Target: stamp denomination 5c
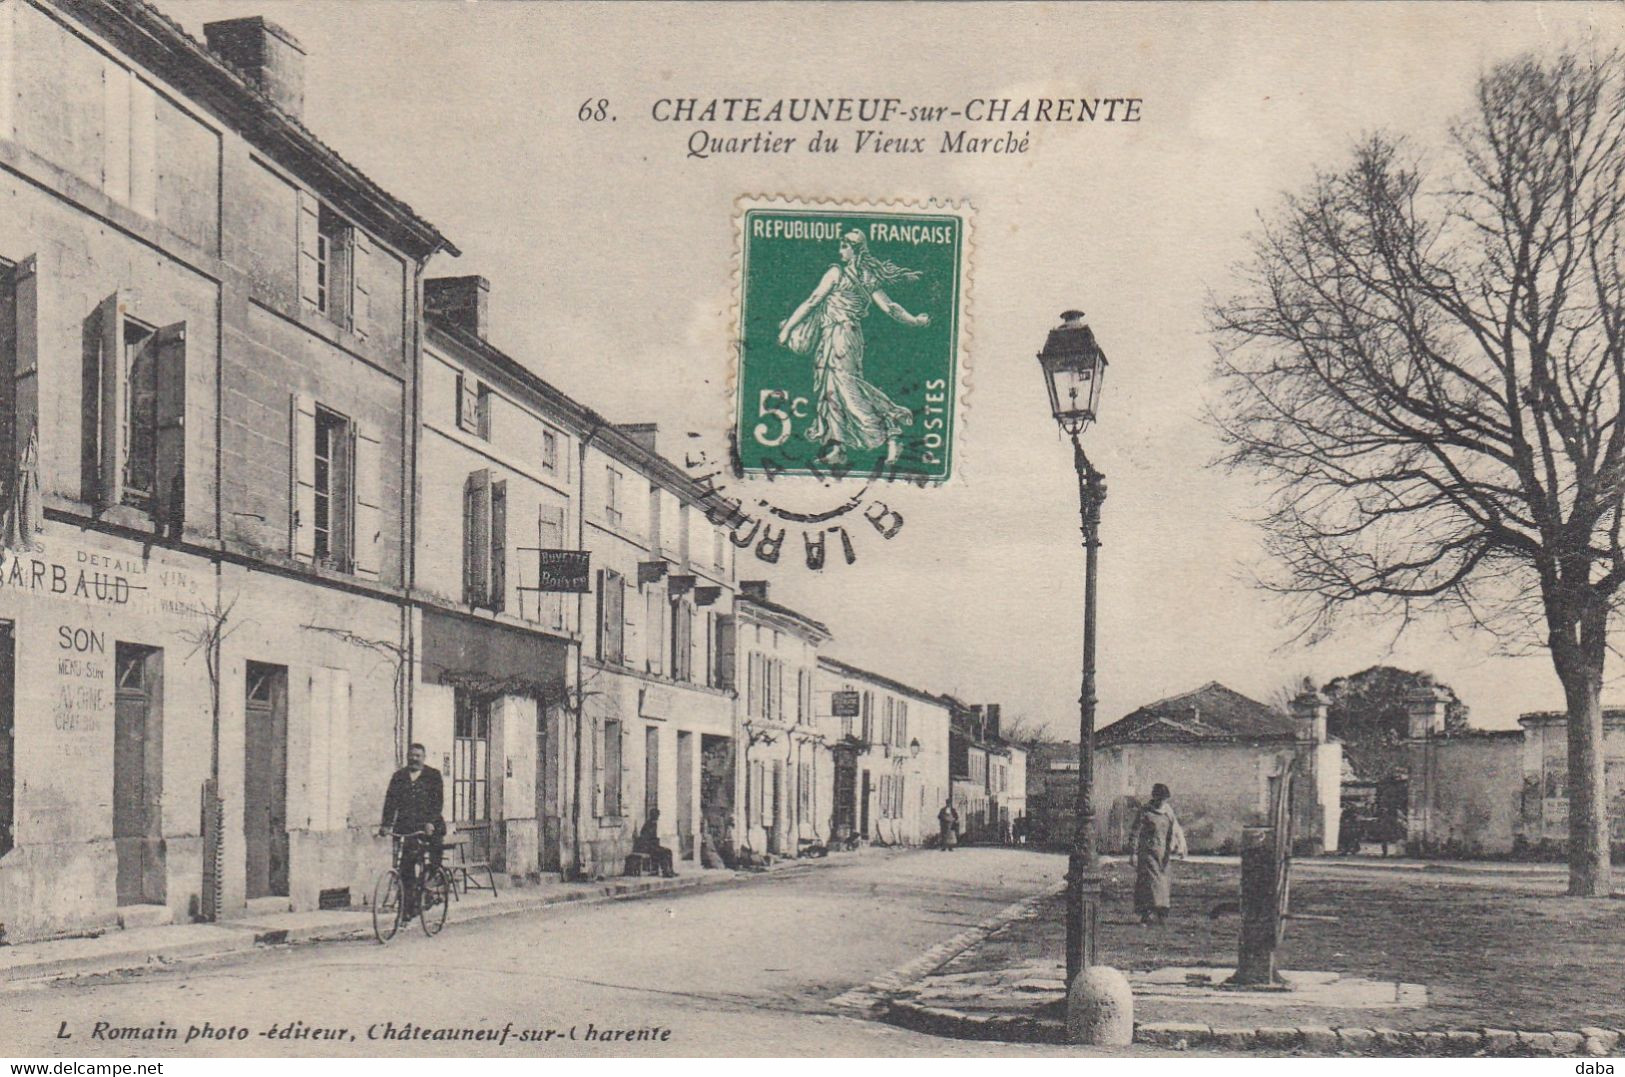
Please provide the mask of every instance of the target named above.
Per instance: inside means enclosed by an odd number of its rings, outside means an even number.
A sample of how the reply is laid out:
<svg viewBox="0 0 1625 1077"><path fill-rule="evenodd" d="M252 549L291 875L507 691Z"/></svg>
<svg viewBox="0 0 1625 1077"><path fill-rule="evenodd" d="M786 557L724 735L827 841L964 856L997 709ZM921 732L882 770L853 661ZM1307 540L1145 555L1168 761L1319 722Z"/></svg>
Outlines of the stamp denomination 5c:
<svg viewBox="0 0 1625 1077"><path fill-rule="evenodd" d="M883 476L928 484L945 482L952 474L961 389L966 371L964 305L970 252L969 207L950 203L912 204L748 199L739 202L739 298L734 430L740 465L747 475L813 475L822 479Z"/></svg>

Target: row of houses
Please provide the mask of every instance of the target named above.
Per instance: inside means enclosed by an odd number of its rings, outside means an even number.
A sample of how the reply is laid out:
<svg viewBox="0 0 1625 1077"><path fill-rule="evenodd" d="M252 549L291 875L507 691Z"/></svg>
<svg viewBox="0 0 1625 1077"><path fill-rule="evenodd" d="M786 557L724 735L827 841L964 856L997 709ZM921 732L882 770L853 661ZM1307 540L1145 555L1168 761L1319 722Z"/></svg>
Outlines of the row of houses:
<svg viewBox="0 0 1625 1077"><path fill-rule="evenodd" d="M1328 702L1319 691L1304 691L1285 713L1216 682L1144 705L1098 732L1095 784L1098 836L1106 849L1125 852L1135 818L1153 783L1169 785L1192 852L1232 852L1240 847L1243 827L1264 824L1269 818L1271 779L1290 771L1294 776L1294 832L1299 853L1327 853L1359 847L1339 832L1345 817L1366 831L1363 838L1424 856L1556 856L1568 840L1567 715L1556 711L1524 714L1516 730L1446 729L1450 691L1425 680L1404 699L1409 728L1397 747L1397 772L1384 783L1355 781L1326 725ZM1078 764L1075 745L1035 746L1028 793L1035 834L1042 841L1065 844L1073 839ZM1615 848L1625 848L1625 709L1607 708L1603 716L1608 808Z"/></svg>
<svg viewBox="0 0 1625 1077"><path fill-rule="evenodd" d="M769 598L766 582L740 580L742 542L706 491L659 452L654 424L617 424L537 376L556 356L512 357L491 343L489 285L478 276L428 277L430 258L458 253L448 237L326 145L302 123L305 51L291 35L258 17L210 24L201 43L142 0L13 0L0 4L0 474L5 510L0 572L0 925L12 941L96 927L358 903L390 852L374 834L388 777L414 741L445 774L448 818L501 879L619 874L638 828L658 809L661 840L694 864L706 843L782 857L836 842L920 843L951 797L980 835L999 835L1024 809L1024 778L991 713L833 659L827 626Z"/></svg>

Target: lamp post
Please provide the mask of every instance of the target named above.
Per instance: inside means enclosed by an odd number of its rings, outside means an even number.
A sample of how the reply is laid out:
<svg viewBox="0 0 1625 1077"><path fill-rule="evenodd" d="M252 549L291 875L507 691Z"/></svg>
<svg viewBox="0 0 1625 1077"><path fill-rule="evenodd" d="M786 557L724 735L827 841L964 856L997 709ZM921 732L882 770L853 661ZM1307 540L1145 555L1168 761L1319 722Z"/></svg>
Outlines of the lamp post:
<svg viewBox="0 0 1625 1077"><path fill-rule="evenodd" d="M1128 1043L1132 1036L1132 1004L1126 978L1097 964L1096 945L1102 890L1094 822L1093 796L1096 687L1096 617L1100 513L1106 494L1104 476L1090 462L1082 446L1081 434L1096 419L1107 360L1080 310L1063 312L1061 325L1049 332L1043 351L1039 355L1054 418L1071 440L1080 496L1081 527L1085 552L1084 641L1080 707L1079 776L1076 800L1076 829L1069 859L1066 936L1066 980L1068 987L1068 1027L1074 1038L1091 1043Z"/></svg>

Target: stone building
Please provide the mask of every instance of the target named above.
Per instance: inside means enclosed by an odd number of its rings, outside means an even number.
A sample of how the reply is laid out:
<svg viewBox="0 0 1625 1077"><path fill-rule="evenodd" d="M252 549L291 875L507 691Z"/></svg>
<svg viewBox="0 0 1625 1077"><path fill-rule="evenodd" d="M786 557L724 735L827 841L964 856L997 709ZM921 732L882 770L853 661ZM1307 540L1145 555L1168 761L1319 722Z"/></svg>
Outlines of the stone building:
<svg viewBox="0 0 1625 1077"><path fill-rule="evenodd" d="M825 656L819 658L815 699L829 766L818 778L818 803L830 806L820 822L831 841L849 837L890 845L920 845L937 831L936 813L949 796L949 706L943 698L874 672Z"/></svg>
<svg viewBox="0 0 1625 1077"><path fill-rule="evenodd" d="M737 764L732 616L735 591L735 547L724 525L711 522L707 492L658 452L655 425L603 425L592 428L579 446L583 549L590 552L594 578L584 617L580 689L584 717L580 795L571 792L572 829L578 828L579 870L619 874L634 837L654 809L660 809L659 834L680 860L698 860L700 826L708 826L722 839L740 824L737 813L743 777Z"/></svg>
<svg viewBox="0 0 1625 1077"><path fill-rule="evenodd" d="M385 782L403 747L408 711L398 659L407 649L412 488L402 471L412 424L419 266L448 241L302 126L304 52L291 36L259 18L211 24L206 47L144 3L17 0L0 5L0 438L5 533L0 582L0 910L11 940L118 922L141 923L351 901L387 859L388 845L372 837Z"/></svg>
<svg viewBox="0 0 1625 1077"><path fill-rule="evenodd" d="M1326 699L1317 692L1304 693L1294 704L1294 714L1284 714L1213 681L1192 691L1147 704L1096 733L1094 798L1104 849L1124 851L1139 809L1155 782L1168 785L1192 852L1233 851L1239 847L1242 827L1267 823L1272 779L1290 769L1296 774L1294 835L1300 852L1327 852L1337 848L1341 773L1341 745L1326 738Z"/></svg>
<svg viewBox="0 0 1625 1077"><path fill-rule="evenodd" d="M1004 739L1000 730L1000 704L968 705L950 696L943 697L952 715L950 750L950 769L954 802L960 818L961 839L966 841L999 843L1010 839L1014 821L1027 813L1027 786L1026 749Z"/></svg>
<svg viewBox="0 0 1625 1077"><path fill-rule="evenodd" d="M583 599L579 594L541 590L542 551L579 550L582 524L576 492L580 443L595 417L490 343L488 283L481 277L432 278L425 282L426 332L421 377L421 433L416 464L423 509L416 533L415 637L417 648L414 731L446 778L448 823L470 835L468 855L517 880L563 870L567 863L569 787L574 772L568 687L573 681Z"/></svg>
<svg viewBox="0 0 1625 1077"><path fill-rule="evenodd" d="M830 801L818 796L820 773L831 766L813 704L820 647L830 640L829 630L821 623L769 599L767 581L740 581L733 615L725 630L733 639L738 710L738 752L743 773L741 843L752 850L778 856L796 856L804 844L825 842Z"/></svg>
<svg viewBox="0 0 1625 1077"><path fill-rule="evenodd" d="M1534 712L1519 717L1522 733L1517 771L1521 771L1520 823L1517 830L1527 848L1555 853L1568 845L1568 720L1566 712ZM1603 715L1603 751L1610 839L1616 863L1625 851L1625 708L1605 707ZM1504 804L1508 783L1504 777L1494 785L1497 806ZM1486 827L1485 844L1498 843L1503 833L1501 826Z"/></svg>

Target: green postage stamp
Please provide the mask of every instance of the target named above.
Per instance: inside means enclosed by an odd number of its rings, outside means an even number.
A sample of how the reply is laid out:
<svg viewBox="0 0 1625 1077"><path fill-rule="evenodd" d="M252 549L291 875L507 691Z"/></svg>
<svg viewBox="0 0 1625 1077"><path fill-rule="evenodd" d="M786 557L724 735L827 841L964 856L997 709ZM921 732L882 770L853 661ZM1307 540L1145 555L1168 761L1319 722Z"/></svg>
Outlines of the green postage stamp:
<svg viewBox="0 0 1625 1077"><path fill-rule="evenodd" d="M955 203L904 204L774 199L743 199L739 204L740 266L734 434L740 465L747 475L885 478L937 484L951 478L966 364L964 310L970 250L970 207Z"/></svg>

